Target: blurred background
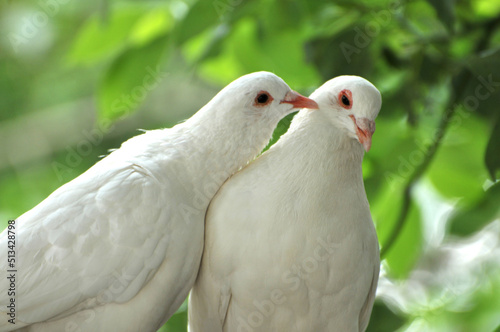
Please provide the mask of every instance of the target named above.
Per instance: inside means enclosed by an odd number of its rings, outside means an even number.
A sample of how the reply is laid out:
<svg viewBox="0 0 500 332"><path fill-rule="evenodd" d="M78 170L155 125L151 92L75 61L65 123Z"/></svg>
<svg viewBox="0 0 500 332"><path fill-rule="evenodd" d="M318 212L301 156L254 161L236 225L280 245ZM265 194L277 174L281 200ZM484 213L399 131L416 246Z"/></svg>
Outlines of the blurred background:
<svg viewBox="0 0 500 332"><path fill-rule="evenodd" d="M123 141L140 133L137 129L170 127L192 115L230 81L251 71L268 70L282 77L293 89L307 95L327 80L342 74L361 75L375 84L382 93L383 103L371 151L365 155L363 167L365 184L382 251L382 273L369 331L402 331L477 332L500 331L500 155L500 0L341 0L337 1L275 0L196 0L150 1L0 0L0 219L3 226L34 206L61 185L79 175ZM185 304L160 331L186 331L186 308ZM273 139L287 130L292 114L280 123Z"/></svg>

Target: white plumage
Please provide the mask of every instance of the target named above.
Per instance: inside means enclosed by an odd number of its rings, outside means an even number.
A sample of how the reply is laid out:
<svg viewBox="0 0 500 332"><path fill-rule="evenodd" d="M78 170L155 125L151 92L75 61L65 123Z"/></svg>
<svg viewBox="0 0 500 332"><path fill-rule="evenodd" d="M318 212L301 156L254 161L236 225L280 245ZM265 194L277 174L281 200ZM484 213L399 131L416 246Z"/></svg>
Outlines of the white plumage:
<svg viewBox="0 0 500 332"><path fill-rule="evenodd" d="M201 268L189 301L189 326L191 332L312 331L360 332L366 329L373 304L379 273L379 247L364 188L361 166L364 150L369 150L375 126L373 121L381 108L381 96L377 89L362 77L342 76L328 81L310 96L320 105L320 110L302 110L294 119L288 132L268 151L231 178L223 185L211 203L207 213L205 245Z"/></svg>
<svg viewBox="0 0 500 332"><path fill-rule="evenodd" d="M226 87L190 119L170 129L150 131L131 139L80 176L59 188L46 199L16 220L17 238L16 325L9 324L5 311L9 300L7 296L7 280L3 278L0 296L2 315L0 319L0 331L9 331L24 327L24 331L155 331L176 311L191 289L198 271L203 247L204 219L208 204L220 186L227 178L259 153L268 141L277 122L296 107L318 107L314 102L291 91L283 80L271 73L260 72L241 77ZM3 272L7 270L6 250L1 250L0 265ZM7 238L5 230L0 237L0 248L7 248Z"/></svg>

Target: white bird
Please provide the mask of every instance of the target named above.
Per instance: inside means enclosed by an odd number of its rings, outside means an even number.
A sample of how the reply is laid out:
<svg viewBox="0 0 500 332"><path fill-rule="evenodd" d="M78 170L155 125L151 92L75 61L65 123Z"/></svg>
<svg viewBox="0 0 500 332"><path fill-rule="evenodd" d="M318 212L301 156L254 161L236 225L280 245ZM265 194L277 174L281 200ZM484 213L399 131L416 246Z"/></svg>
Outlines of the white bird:
<svg viewBox="0 0 500 332"><path fill-rule="evenodd" d="M362 171L363 148L369 150L375 126L374 120L381 108L381 94L368 80L354 76L341 76L328 81L310 96L319 104L320 110L303 110L294 118L290 128L274 146L227 181L213 199L207 212L204 254L198 277L189 299L189 327L191 332L314 331L360 332L366 329L372 309L379 273L379 246L363 184Z"/></svg>
<svg viewBox="0 0 500 332"><path fill-rule="evenodd" d="M10 281L3 277L0 293L1 316L0 331L22 330L29 331L156 331L180 306L194 283L199 268L204 240L204 219L209 202L226 179L259 153L269 140L278 121L297 107L318 107L315 102L292 91L282 79L271 73L259 72L241 77L228 85L190 119L170 129L150 131L131 139L80 176L59 188L38 205L18 218L15 224L15 244L16 258L14 266L7 266L8 235L5 230L0 237L0 264L2 271L15 269L14 296L7 295ZM8 322L12 311L7 308L13 296L15 302L15 325Z"/></svg>

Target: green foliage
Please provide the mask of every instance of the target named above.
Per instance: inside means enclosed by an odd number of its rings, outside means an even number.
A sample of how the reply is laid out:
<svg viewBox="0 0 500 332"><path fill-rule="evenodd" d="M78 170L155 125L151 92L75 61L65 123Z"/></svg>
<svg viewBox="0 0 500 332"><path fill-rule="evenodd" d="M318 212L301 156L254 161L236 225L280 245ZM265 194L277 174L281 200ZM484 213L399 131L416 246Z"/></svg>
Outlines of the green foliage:
<svg viewBox="0 0 500 332"><path fill-rule="evenodd" d="M449 31L453 31L455 19L454 6L454 0L429 0L429 3L433 6L436 11L438 17L443 23Z"/></svg>
<svg viewBox="0 0 500 332"><path fill-rule="evenodd" d="M455 121L454 125L451 125L443 142L435 157L434 163L429 167L428 175L435 186L444 196L451 198L461 197L468 201L473 201L485 193L481 186L487 177L487 173L484 164L483 157L487 142L487 137L477 135L478 132L487 132L487 127L485 123L469 116L466 111L457 114L451 121Z"/></svg>
<svg viewBox="0 0 500 332"><path fill-rule="evenodd" d="M252 71L267 70L277 73L294 89L306 95L327 80L342 74L365 76L382 92L383 102L371 151L366 154L363 167L366 189L382 250L385 277L402 284L423 273L434 275L434 281L421 287L428 291L428 302L424 304L407 301L405 309L396 314L381 301L375 304L369 331L421 330L432 331L499 331L498 277L477 278L478 287L470 291L457 290L443 282L438 292L432 287L442 277L422 267L434 248L473 241L500 218L500 164L500 0L482 0L376 0L307 1L302 0L213 0L81 2L59 3L59 7L50 11L39 3L22 1L0 3L0 10L6 13L0 45L0 213L2 224L30 209L63 183L83 172L98 160L98 156L136 134L135 128L157 128L165 125L157 120L167 118L174 123L188 117L216 91L237 77ZM63 130L73 118L84 128L93 120L103 137L76 164L67 166L69 151L90 140L80 131L68 136ZM432 186L433 195L454 206L448 220L435 220L413 188L423 180ZM160 331L186 331L187 314L185 304ZM430 224L446 222L444 241L431 245ZM294 115L289 115L278 124L270 146L286 131ZM48 18L45 25L34 26L31 13L44 12ZM25 125L41 111L51 124ZM63 176L54 170L54 161L66 165ZM500 265L488 266L487 272L498 276ZM448 299L448 294L458 292L455 302ZM30 23L35 27L30 30L22 24ZM79 104L77 113L70 111Z"/></svg>
<svg viewBox="0 0 500 332"><path fill-rule="evenodd" d="M167 34L173 26L173 19L168 7L152 6L148 3L144 4L135 3L117 6L107 18L103 19L98 15L93 15L81 29L69 54L70 61L74 63L91 64L111 59L111 63L105 74L99 87L98 96L99 118L106 121L115 120L135 109L140 105L147 95L157 84L161 71L159 67L164 58L168 44ZM137 64L148 64L142 67Z"/></svg>
<svg viewBox="0 0 500 332"><path fill-rule="evenodd" d="M454 216L450 221L450 233L456 235L465 236L470 235L480 230L490 222L496 218L500 217L500 183L493 184L479 200L470 206L457 209Z"/></svg>
<svg viewBox="0 0 500 332"><path fill-rule="evenodd" d="M187 311L187 299L173 316L169 319L168 323L158 330L158 332L175 332L184 331L188 330L186 328L188 320Z"/></svg>
<svg viewBox="0 0 500 332"><path fill-rule="evenodd" d="M396 241L386 257L387 268L392 277L402 279L406 278L413 268L421 254L423 242L421 220L420 214L418 208L412 204L408 218L406 223L399 233ZM392 230L397 226L395 225L399 211L396 207L401 206L403 201L403 185L395 183L387 182L371 202L373 217L376 223L376 227L379 240L382 245L386 244L391 236Z"/></svg>
<svg viewBox="0 0 500 332"><path fill-rule="evenodd" d="M268 145L264 148L263 152L267 150L275 143L279 140L279 139L288 129L294 116L298 113L296 112L295 112L288 115L281 120L278 124L276 128L273 133L273 135Z"/></svg>
<svg viewBox="0 0 500 332"><path fill-rule="evenodd" d="M422 319L425 323L421 327L421 331L449 331L458 332L481 331L493 331L497 329L500 323L500 318L498 315L498 309L500 306L499 288L500 284L500 279L497 273L489 267L485 267L483 276L479 278L477 286L469 289L458 297L451 294L444 295L435 305L420 312L418 312L416 320ZM439 330L432 327L438 326Z"/></svg>
<svg viewBox="0 0 500 332"><path fill-rule="evenodd" d="M156 6L146 5L138 3L120 5L114 8L110 16L104 19L97 14L91 16L80 30L68 55L69 60L74 63L79 63L88 65L105 60L120 53L129 47L140 46L169 31L173 23L169 9Z"/></svg>
<svg viewBox="0 0 500 332"><path fill-rule="evenodd" d="M143 101L146 97L148 93L158 85L158 81L164 73L160 64L166 52L166 48L165 37L162 36L141 47L129 49L116 58L107 70L99 87L98 95L99 117L102 120L115 120L137 108ZM148 64L146 66L138 64Z"/></svg>
<svg viewBox="0 0 500 332"><path fill-rule="evenodd" d="M490 135L489 141L486 149L485 158L485 162L492 179L494 180L500 178L500 176L497 176L497 171L500 170L500 155L498 152L498 145L500 141L500 117L498 117Z"/></svg>
<svg viewBox="0 0 500 332"><path fill-rule="evenodd" d="M395 313L390 309L381 301L376 300L374 304L371 317L372 317L367 328L366 332L379 332L396 331L405 324L405 319L401 317Z"/></svg>
<svg viewBox="0 0 500 332"><path fill-rule="evenodd" d="M189 9L188 13L186 15L181 21L176 29L176 39L179 44L182 44L192 38L203 32L207 29L218 23L219 19L216 12L214 3L210 1L196 1Z"/></svg>
<svg viewBox="0 0 500 332"><path fill-rule="evenodd" d="M77 63L89 64L103 60L121 51L127 44L134 25L144 13L139 6L128 6L124 8L118 8L106 22L97 14L92 16L81 29L73 44L73 47L68 56L70 61Z"/></svg>

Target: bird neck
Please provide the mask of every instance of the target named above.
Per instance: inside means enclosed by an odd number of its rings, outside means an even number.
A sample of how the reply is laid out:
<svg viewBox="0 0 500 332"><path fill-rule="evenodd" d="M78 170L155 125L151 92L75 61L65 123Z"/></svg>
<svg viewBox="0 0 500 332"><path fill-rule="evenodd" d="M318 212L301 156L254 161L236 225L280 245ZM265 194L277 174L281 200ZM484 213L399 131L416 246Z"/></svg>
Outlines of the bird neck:
<svg viewBox="0 0 500 332"><path fill-rule="evenodd" d="M283 137L282 144L291 150L284 153L290 165L301 165L294 176L314 186L333 186L338 190L358 188L364 188L362 174L362 161L364 153L362 146L358 141L349 137L342 129L334 127L319 111L302 110L294 119L288 132ZM319 183L312 183L313 179L317 179Z"/></svg>
<svg viewBox="0 0 500 332"><path fill-rule="evenodd" d="M208 195L214 195L224 181L253 159L265 146L272 134L272 128L268 132L261 130L257 132L251 128L260 126L253 124L246 126L234 123L228 123L227 119L223 119L224 114L219 115L212 112L200 111L184 123L182 131L186 142L185 146L187 150L184 154L187 158L188 171L195 180L204 187L210 188ZM264 142L260 146L255 142Z"/></svg>

